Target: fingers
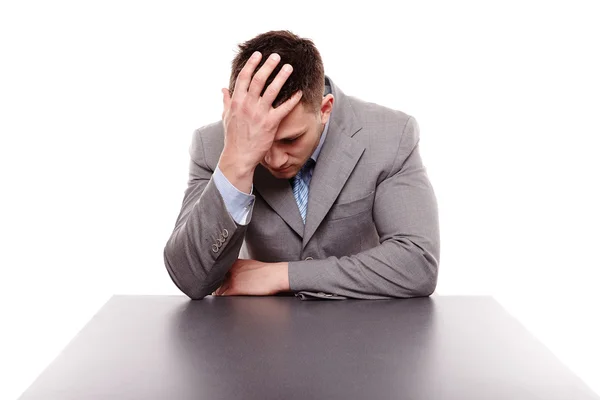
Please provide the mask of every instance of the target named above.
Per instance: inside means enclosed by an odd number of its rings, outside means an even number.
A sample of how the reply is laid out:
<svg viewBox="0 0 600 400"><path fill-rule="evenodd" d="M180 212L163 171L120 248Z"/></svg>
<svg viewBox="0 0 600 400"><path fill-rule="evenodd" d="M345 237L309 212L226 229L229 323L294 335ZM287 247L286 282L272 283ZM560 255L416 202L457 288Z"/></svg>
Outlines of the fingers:
<svg viewBox="0 0 600 400"><path fill-rule="evenodd" d="M265 91L262 97L261 102L265 108L270 108L272 104L278 95L281 89L291 74L293 70L292 66L286 63L281 69L277 75L269 85Z"/></svg>
<svg viewBox="0 0 600 400"><path fill-rule="evenodd" d="M231 285L231 280L230 282L231 277L231 273L232 272L228 271L225 276L221 284L212 294L216 296L220 296L225 294L224 293L228 290Z"/></svg>
<svg viewBox="0 0 600 400"><path fill-rule="evenodd" d="M224 285L222 285L218 288L211 294L215 296L220 296L224 295L224 294L228 288L228 286Z"/></svg>
<svg viewBox="0 0 600 400"><path fill-rule="evenodd" d="M260 62L262 56L260 52L257 51L250 57L238 75L235 86L233 97L242 100L246 95L251 81L252 75L257 66Z"/></svg>
<svg viewBox="0 0 600 400"><path fill-rule="evenodd" d="M228 292L230 288L229 285L228 285L220 287L217 291L217 296L227 296L231 294L229 293Z"/></svg>
<svg viewBox="0 0 600 400"><path fill-rule="evenodd" d="M267 80L271 74L278 64L281 58L277 53L272 53L262 66L256 73L252 79L252 81L249 86L248 93L253 99L258 100Z"/></svg>
<svg viewBox="0 0 600 400"><path fill-rule="evenodd" d="M279 94L281 89L293 71L293 67L288 64L284 65L266 89L262 97L260 95L268 79L281 60L281 57L276 53L271 54L258 71L252 76L262 57L261 53L256 51L248 60L238 75L233 95L230 96L228 89L222 89L223 97L223 111L222 118L224 119L227 111L233 103L241 103L247 95L251 101L253 100L259 102L262 109L266 111L270 110L273 103ZM297 91L292 97L272 111L274 116L280 120L284 118L297 104L300 100L302 95L301 91Z"/></svg>
<svg viewBox="0 0 600 400"><path fill-rule="evenodd" d="M302 92L303 91L299 90L295 93L285 102L280 105L272 111L272 112L278 120L282 120L287 114L289 114L302 98Z"/></svg>

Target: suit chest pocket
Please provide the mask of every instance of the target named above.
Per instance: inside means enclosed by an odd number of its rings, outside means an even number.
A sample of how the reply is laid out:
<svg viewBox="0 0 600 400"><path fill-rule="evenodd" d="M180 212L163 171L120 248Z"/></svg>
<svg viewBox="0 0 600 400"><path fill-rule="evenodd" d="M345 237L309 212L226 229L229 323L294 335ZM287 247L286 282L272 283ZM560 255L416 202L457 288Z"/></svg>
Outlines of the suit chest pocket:
<svg viewBox="0 0 600 400"><path fill-rule="evenodd" d="M345 203L338 203L333 205L330 210L328 214L328 220L336 220L356 216L368 211L372 210L373 203L375 195L375 191L373 191L366 196L357 200Z"/></svg>

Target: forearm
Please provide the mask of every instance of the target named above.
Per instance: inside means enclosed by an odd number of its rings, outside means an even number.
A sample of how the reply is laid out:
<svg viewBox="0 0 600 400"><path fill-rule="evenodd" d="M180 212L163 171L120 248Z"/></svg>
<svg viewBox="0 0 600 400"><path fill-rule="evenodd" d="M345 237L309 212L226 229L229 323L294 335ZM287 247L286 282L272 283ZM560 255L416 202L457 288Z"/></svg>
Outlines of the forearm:
<svg viewBox="0 0 600 400"><path fill-rule="evenodd" d="M406 239L390 239L375 247L352 256L334 257L318 260L289 262L289 286L292 291L307 291L331 293L351 298L370 299L403 298L429 296L435 289L437 282L439 259L439 249L433 242L426 246L418 246Z"/></svg>
<svg viewBox="0 0 600 400"><path fill-rule="evenodd" d="M176 226L165 247L164 254L165 265L171 277L180 290L193 299L199 299L211 293L220 285L230 267L237 259L243 240L246 227L237 224L229 214L217 188L211 179L205 187L194 188L187 193L182 210L178 219Z"/></svg>
<svg viewBox="0 0 600 400"><path fill-rule="evenodd" d="M304 291L323 292L352 298L373 299L421 297L432 295L437 284L440 248L439 220L437 202L432 186L428 178L419 153L419 128L415 119L410 117L403 126L396 156L385 179L377 185L372 214L379 240L379 245L349 256L329 257L324 259L289 263L289 274L290 286L293 291Z"/></svg>

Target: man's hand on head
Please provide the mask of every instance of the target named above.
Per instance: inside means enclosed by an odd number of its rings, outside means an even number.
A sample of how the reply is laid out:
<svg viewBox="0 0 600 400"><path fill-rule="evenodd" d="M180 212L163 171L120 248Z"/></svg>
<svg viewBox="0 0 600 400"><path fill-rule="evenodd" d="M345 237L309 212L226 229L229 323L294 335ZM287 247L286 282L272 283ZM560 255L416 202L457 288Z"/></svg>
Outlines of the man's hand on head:
<svg viewBox="0 0 600 400"><path fill-rule="evenodd" d="M279 292L285 291L289 291L288 266L288 262L274 263L267 263L246 259L238 259L232 266L222 284L213 294L219 296L248 295L273 295Z"/></svg>
<svg viewBox="0 0 600 400"><path fill-rule="evenodd" d="M224 148L218 163L220 170L235 187L246 193L250 193L254 171L257 165L262 161L272 145L280 122L291 112L303 96L301 91L296 92L291 98L276 108L271 107L282 87L292 72L292 65L285 64L267 88L262 96L260 95L269 77L280 61L280 56L273 52L259 70L252 76L262 57L261 52L255 52L246 63L237 77L234 91L231 97L228 89L222 89L224 110L222 115L224 130Z"/></svg>

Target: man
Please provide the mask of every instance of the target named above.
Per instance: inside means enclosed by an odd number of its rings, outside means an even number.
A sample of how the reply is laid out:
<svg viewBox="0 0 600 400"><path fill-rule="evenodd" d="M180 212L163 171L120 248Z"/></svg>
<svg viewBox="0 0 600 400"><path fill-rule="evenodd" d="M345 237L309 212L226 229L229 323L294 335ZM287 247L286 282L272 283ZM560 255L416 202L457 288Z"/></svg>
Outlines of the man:
<svg viewBox="0 0 600 400"><path fill-rule="evenodd" d="M222 89L224 109L222 120L195 130L192 143L189 182L174 230L165 247L164 256L166 268L175 284L192 299L200 299L207 295L256 295L295 294L301 298L360 299L404 298L431 295L436 286L439 260L439 236L437 202L419 154L419 128L415 119L407 114L345 95L324 72L322 60L312 41L300 38L288 31L272 31L260 35L242 44L233 62L229 89Z"/></svg>

